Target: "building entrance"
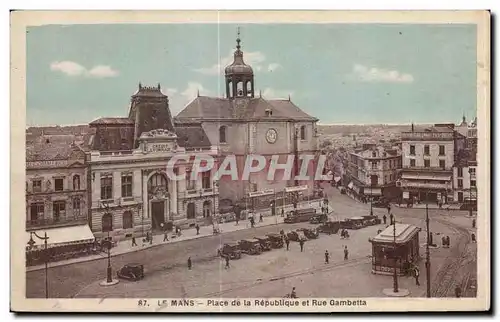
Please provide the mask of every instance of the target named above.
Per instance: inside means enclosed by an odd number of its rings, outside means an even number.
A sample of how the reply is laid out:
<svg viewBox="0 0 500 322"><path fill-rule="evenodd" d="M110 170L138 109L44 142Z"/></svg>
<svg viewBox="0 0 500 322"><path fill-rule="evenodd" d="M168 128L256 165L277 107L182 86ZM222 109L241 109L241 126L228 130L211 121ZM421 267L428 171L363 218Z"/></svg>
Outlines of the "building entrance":
<svg viewBox="0 0 500 322"><path fill-rule="evenodd" d="M155 230L161 230L161 224L164 223L165 206L165 202L163 201L155 201L151 203L152 224L152 229Z"/></svg>

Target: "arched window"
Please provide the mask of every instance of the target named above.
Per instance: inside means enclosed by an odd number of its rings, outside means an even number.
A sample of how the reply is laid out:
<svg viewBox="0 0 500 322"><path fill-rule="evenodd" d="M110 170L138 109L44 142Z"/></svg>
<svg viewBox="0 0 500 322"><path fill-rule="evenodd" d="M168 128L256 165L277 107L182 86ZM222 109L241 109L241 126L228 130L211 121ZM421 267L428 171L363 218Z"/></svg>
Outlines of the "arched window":
<svg viewBox="0 0 500 322"><path fill-rule="evenodd" d="M230 81L228 82L229 94L228 92L229 96L230 97L234 97L233 89L233 85L232 81Z"/></svg>
<svg viewBox="0 0 500 322"><path fill-rule="evenodd" d="M108 232L113 230L113 221L112 214L108 213L107 213L102 216L102 232Z"/></svg>
<svg viewBox="0 0 500 322"><path fill-rule="evenodd" d="M203 202L203 217L210 217L211 215L212 210L212 206L211 201L207 200Z"/></svg>
<svg viewBox="0 0 500 322"><path fill-rule="evenodd" d="M73 190L80 190L80 176L78 175L74 175L73 178Z"/></svg>
<svg viewBox="0 0 500 322"><path fill-rule="evenodd" d="M301 140L306 140L306 126L304 125L300 127L300 136Z"/></svg>
<svg viewBox="0 0 500 322"><path fill-rule="evenodd" d="M196 217L196 213L195 204L191 202L187 206L187 219L194 219Z"/></svg>
<svg viewBox="0 0 500 322"><path fill-rule="evenodd" d="M248 81L246 82L247 96L251 97L252 95L253 90L252 89L252 85L251 81Z"/></svg>
<svg viewBox="0 0 500 322"><path fill-rule="evenodd" d="M122 217L123 225L123 229L133 228L133 215L131 211L125 211L123 214L123 219Z"/></svg>
<svg viewBox="0 0 500 322"><path fill-rule="evenodd" d="M148 182L148 186L149 190L156 188L161 187L165 189L168 189L167 185L167 181L165 176L164 175L160 173L156 173L150 178Z"/></svg>
<svg viewBox="0 0 500 322"><path fill-rule="evenodd" d="M219 129L219 142L222 143L227 143L226 137L227 131L227 127L225 126L221 126Z"/></svg>
<svg viewBox="0 0 500 322"><path fill-rule="evenodd" d="M237 83L237 95L238 97L243 96L243 88L244 90L243 81L242 83L241 81Z"/></svg>

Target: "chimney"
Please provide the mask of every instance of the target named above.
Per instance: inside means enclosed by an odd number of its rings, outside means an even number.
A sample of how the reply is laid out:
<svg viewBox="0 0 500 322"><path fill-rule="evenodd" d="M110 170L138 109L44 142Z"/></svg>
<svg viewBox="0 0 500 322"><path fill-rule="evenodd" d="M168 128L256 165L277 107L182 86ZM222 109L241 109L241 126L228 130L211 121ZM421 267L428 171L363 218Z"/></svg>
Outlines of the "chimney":
<svg viewBox="0 0 500 322"><path fill-rule="evenodd" d="M414 132L414 124L412 121L411 128L411 132Z"/></svg>

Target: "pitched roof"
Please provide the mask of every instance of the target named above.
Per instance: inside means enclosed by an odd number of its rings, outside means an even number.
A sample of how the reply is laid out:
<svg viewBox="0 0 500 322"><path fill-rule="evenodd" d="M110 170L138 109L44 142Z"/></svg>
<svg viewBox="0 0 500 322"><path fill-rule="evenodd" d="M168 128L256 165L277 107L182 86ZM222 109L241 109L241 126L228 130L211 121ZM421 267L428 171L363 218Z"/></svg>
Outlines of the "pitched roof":
<svg viewBox="0 0 500 322"><path fill-rule="evenodd" d="M106 125L96 126L96 132L92 139L91 145L93 150L104 151L115 151L132 150L134 143L134 128L133 123L130 125L110 126Z"/></svg>
<svg viewBox="0 0 500 322"><path fill-rule="evenodd" d="M102 117L104 118L99 118L89 123L89 125L125 125L134 124L134 121L130 119L127 117Z"/></svg>
<svg viewBox="0 0 500 322"><path fill-rule="evenodd" d="M177 142L179 146L186 148L207 148L211 147L211 143L208 137L203 129L200 125L193 125L189 126L176 127L175 131L178 137Z"/></svg>
<svg viewBox="0 0 500 322"><path fill-rule="evenodd" d="M224 98L219 98L199 96L187 105L176 117L179 120L192 118L197 119L261 119L264 117L273 120L307 120L312 121L317 119L304 112L290 100L267 100L261 97L255 98L244 98L232 100ZM266 110L269 110L273 113L270 115L266 115Z"/></svg>
<svg viewBox="0 0 500 322"><path fill-rule="evenodd" d="M36 161L65 160L70 158L77 148L74 144L75 136L71 135L51 135L47 136L40 136L35 140L26 144L26 161Z"/></svg>

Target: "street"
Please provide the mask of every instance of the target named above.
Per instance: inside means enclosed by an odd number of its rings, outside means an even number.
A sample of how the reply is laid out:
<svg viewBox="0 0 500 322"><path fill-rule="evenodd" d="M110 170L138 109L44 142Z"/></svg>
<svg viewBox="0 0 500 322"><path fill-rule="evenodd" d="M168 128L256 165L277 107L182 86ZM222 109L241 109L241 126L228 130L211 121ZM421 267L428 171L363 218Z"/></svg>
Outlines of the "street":
<svg viewBox="0 0 500 322"><path fill-rule="evenodd" d="M68 265L49 269L49 292L51 297L243 297L282 297L296 287L298 297L352 297L383 296L381 290L392 286L392 277L371 274L371 245L367 239L376 235L377 230L385 228L384 224L350 231L351 238L344 240L338 235L321 234L319 238L305 242L304 252L300 252L299 243L291 242L289 251L282 249L275 249L256 256L243 255L241 259L232 261L229 269L224 269L224 262L215 255L220 244L279 231L314 226L307 223L294 224L283 224L260 227L171 244L167 244L136 252L112 257L113 272L124 264L131 262L144 264L146 277L140 282L121 281L118 285L104 288L97 284L105 278L107 264L105 259ZM454 211L447 214L437 210L430 210L431 230L440 244L440 235L451 236L452 246L448 249L440 247L431 250L432 296L453 296L453 288L457 284L468 286L475 278L476 251L468 236L467 230L469 222L464 216L465 212ZM369 214L370 205L357 202L330 187L324 187L334 211L333 220ZM392 207L397 221L416 225L422 228L420 240L425 243L425 210ZM425 248L421 247L420 252L423 259L420 263L421 287L416 287L413 278L405 277L400 278L400 287L410 289L410 296L418 297L425 296ZM27 297L44 297L44 270L27 273ZM349 248L349 260L343 261L343 246ZM375 214L382 216L387 213L387 209L373 208ZM330 264L324 264L324 250L330 252ZM193 269L188 271L186 262L189 255L193 261ZM474 296L465 291L463 296Z"/></svg>

